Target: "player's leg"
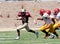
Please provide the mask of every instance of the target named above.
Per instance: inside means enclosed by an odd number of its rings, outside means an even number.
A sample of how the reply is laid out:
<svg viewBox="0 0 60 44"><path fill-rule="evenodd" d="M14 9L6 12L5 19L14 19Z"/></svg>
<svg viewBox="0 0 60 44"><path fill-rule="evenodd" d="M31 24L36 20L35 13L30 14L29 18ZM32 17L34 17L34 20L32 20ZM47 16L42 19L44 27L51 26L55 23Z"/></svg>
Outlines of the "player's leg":
<svg viewBox="0 0 60 44"><path fill-rule="evenodd" d="M46 24L40 28L40 32L41 30L44 34L45 32L45 37L43 38L46 38L50 35L49 32L45 31L50 28L47 27L50 27Z"/></svg>
<svg viewBox="0 0 60 44"><path fill-rule="evenodd" d="M16 38L16 39L20 39L20 30L17 29L17 34L18 34Z"/></svg>
<svg viewBox="0 0 60 44"><path fill-rule="evenodd" d="M46 34L45 35L44 37L45 39L49 37L50 36L49 32L46 32L46 30L41 31Z"/></svg>
<svg viewBox="0 0 60 44"><path fill-rule="evenodd" d="M56 31L56 29L59 29L60 25L60 23L56 23L56 25L55 23L53 27Z"/></svg>
<svg viewBox="0 0 60 44"><path fill-rule="evenodd" d="M54 35L58 38L60 38L55 29L57 27L52 27L54 26L51 24L50 29L50 31L48 32L53 33L50 35L53 35L52 39L53 37L54 39ZM59 27L58 26L57 24L53 25L55 26Z"/></svg>
<svg viewBox="0 0 60 44"><path fill-rule="evenodd" d="M19 39L20 37L20 30L26 27L27 23L25 23L21 26L17 27L17 34L18 34L16 39Z"/></svg>
<svg viewBox="0 0 60 44"><path fill-rule="evenodd" d="M60 37L57 33L56 31L52 33L59 39Z"/></svg>
<svg viewBox="0 0 60 44"><path fill-rule="evenodd" d="M54 33L53 37L54 35L58 38L60 38L56 31L56 27L57 29L60 25L57 24L60 24L60 23L56 23L56 24L49 26L51 27L50 31L53 35ZM52 28L52 26L53 26L53 27Z"/></svg>
<svg viewBox="0 0 60 44"><path fill-rule="evenodd" d="M53 25L52 23L48 25L49 28L45 30L46 32L51 33L49 35L48 34L46 36L48 36L50 38L50 36L52 36L51 38L54 38L55 37L53 33L54 32ZM52 35L53 35L53 36Z"/></svg>
<svg viewBox="0 0 60 44"><path fill-rule="evenodd" d="M32 33L36 34L36 35L38 39L38 32L35 31L29 28L28 23L25 28L28 32L32 32Z"/></svg>
<svg viewBox="0 0 60 44"><path fill-rule="evenodd" d="M55 31L53 27L54 26L53 23L51 23L49 28L51 29L49 30L50 34L49 38L51 38L51 39L55 37L56 36L52 33Z"/></svg>

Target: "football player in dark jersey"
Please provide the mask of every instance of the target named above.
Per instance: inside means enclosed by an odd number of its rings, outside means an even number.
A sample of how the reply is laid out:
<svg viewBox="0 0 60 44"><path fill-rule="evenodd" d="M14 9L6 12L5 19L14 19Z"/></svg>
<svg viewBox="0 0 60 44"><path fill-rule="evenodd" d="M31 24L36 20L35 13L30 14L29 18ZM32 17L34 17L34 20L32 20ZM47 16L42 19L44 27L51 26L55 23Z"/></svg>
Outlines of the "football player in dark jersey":
<svg viewBox="0 0 60 44"><path fill-rule="evenodd" d="M30 29L28 25L29 17L30 17L34 19L30 14L29 12L26 12L26 9L22 8L22 11L18 13L18 19L16 20L22 20L22 24L24 24L22 26L18 26L17 29L17 33L18 35L16 39L20 39L20 30L24 28L29 32L30 32L34 33L37 37L38 39L38 32L34 32L36 31Z"/></svg>

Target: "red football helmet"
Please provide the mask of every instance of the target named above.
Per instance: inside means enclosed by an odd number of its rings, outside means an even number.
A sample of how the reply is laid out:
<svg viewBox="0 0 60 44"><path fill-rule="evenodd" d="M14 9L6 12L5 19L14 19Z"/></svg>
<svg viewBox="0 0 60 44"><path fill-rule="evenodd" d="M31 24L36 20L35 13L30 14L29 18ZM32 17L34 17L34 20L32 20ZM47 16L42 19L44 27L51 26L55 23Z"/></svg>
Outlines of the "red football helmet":
<svg viewBox="0 0 60 44"><path fill-rule="evenodd" d="M48 10L45 12L49 15L52 13L50 12L52 11Z"/></svg>
<svg viewBox="0 0 60 44"><path fill-rule="evenodd" d="M60 10L59 8L55 8L54 11L54 15L57 15Z"/></svg>
<svg viewBox="0 0 60 44"><path fill-rule="evenodd" d="M44 9L40 9L40 15L44 15L42 14L46 12L45 11Z"/></svg>

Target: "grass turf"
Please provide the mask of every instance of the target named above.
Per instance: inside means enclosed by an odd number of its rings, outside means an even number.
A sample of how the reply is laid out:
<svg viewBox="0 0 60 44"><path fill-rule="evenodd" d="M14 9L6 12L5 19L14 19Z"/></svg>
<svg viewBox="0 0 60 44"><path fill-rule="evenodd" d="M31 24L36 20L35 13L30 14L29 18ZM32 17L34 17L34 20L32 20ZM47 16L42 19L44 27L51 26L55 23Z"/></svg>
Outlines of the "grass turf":
<svg viewBox="0 0 60 44"><path fill-rule="evenodd" d="M39 33L39 38L37 39L35 35L29 32L25 31L21 31L21 35L20 40L15 40L15 39L17 35L16 31L10 31L6 32L7 31L3 32L0 32L0 44L60 44L60 39L57 39L56 37L53 39L45 39L43 38L44 34L40 31L38 31ZM57 34L60 34L60 30L56 31L59 33Z"/></svg>

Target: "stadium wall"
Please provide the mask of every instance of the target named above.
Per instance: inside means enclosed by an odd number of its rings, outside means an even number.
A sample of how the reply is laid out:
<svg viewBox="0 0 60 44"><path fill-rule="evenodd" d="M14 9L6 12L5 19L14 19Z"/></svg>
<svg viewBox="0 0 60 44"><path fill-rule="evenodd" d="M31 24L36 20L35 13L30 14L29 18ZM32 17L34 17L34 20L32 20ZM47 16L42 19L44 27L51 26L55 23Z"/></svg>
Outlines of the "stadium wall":
<svg viewBox="0 0 60 44"><path fill-rule="evenodd" d="M22 24L21 21L14 20L18 17L17 16L18 12L21 11L21 5L24 5L24 8L28 11L29 11L32 16L36 19L36 18L40 17L39 13L39 9L43 8L46 9L50 9L53 13L53 9L56 8L60 8L60 3L56 2L30 2L32 1L28 2L26 1L23 1L19 2L0 2L0 28L15 28L20 25ZM29 25L32 29L33 27L37 28L43 25L44 22L42 21L36 21L38 22L36 26L33 22L32 24L33 21L30 17L29 24Z"/></svg>

